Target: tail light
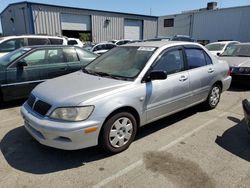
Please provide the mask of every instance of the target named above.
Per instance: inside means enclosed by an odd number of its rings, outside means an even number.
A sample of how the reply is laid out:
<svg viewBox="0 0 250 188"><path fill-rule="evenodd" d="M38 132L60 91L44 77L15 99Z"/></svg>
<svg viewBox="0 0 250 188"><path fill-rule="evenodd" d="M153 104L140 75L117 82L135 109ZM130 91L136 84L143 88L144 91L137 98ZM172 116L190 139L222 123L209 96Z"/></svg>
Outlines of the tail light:
<svg viewBox="0 0 250 188"><path fill-rule="evenodd" d="M231 74L231 69L229 68L227 75L228 76L232 75Z"/></svg>

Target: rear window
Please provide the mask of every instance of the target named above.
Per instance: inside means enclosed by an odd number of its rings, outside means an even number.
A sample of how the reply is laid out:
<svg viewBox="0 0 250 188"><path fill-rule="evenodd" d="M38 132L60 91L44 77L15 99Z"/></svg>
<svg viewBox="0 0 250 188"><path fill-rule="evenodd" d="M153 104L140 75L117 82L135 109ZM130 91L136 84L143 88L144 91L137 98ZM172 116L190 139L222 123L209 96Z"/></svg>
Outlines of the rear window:
<svg viewBox="0 0 250 188"><path fill-rule="evenodd" d="M225 44L209 44L205 46L209 51L220 51L224 48Z"/></svg>
<svg viewBox="0 0 250 188"><path fill-rule="evenodd" d="M74 45L78 44L76 40L69 40L68 43L68 45Z"/></svg>

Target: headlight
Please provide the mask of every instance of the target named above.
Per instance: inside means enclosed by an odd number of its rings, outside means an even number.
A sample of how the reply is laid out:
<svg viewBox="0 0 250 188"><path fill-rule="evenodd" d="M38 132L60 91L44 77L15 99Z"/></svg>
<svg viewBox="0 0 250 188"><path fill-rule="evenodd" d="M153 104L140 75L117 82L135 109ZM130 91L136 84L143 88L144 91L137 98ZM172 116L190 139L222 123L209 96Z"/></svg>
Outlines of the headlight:
<svg viewBox="0 0 250 188"><path fill-rule="evenodd" d="M82 121L87 119L91 114L93 112L94 106L87 106L83 107L63 107L55 109L51 114L50 117L56 119L70 121Z"/></svg>

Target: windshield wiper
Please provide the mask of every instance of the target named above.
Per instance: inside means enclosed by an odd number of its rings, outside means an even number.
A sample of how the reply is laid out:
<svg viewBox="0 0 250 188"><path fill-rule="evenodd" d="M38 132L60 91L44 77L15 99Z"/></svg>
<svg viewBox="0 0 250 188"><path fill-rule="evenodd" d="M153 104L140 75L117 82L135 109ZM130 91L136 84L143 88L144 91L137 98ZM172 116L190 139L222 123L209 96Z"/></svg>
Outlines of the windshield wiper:
<svg viewBox="0 0 250 188"><path fill-rule="evenodd" d="M241 57L250 57L250 55L236 55L234 56Z"/></svg>
<svg viewBox="0 0 250 188"><path fill-rule="evenodd" d="M108 73L102 72L95 72L96 74L103 77L107 77L120 80L131 80L129 78L121 76L116 76Z"/></svg>

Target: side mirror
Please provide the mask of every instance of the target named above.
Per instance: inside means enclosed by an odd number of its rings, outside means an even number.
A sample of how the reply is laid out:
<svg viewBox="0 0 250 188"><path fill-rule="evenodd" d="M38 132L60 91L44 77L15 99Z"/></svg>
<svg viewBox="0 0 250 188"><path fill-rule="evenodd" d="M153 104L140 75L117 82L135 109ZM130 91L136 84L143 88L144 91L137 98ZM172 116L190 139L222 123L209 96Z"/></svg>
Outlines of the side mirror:
<svg viewBox="0 0 250 188"><path fill-rule="evenodd" d="M158 70L153 70L153 72L152 70L147 78L147 80L163 80L167 78L167 76L166 71Z"/></svg>
<svg viewBox="0 0 250 188"><path fill-rule="evenodd" d="M27 66L27 64L25 60L23 59L19 61L18 60L17 67L19 68L23 68L21 67Z"/></svg>
<svg viewBox="0 0 250 188"><path fill-rule="evenodd" d="M222 54L218 52L216 55L219 56Z"/></svg>

